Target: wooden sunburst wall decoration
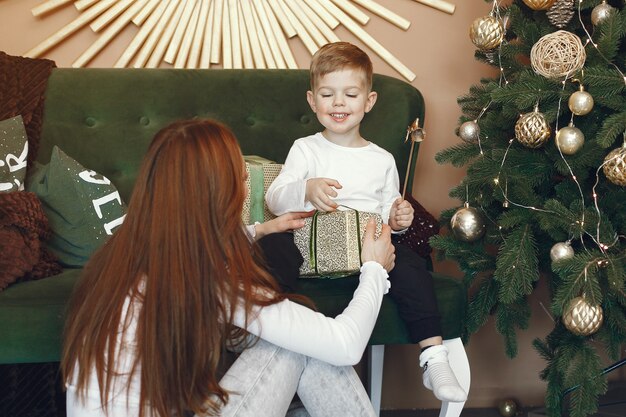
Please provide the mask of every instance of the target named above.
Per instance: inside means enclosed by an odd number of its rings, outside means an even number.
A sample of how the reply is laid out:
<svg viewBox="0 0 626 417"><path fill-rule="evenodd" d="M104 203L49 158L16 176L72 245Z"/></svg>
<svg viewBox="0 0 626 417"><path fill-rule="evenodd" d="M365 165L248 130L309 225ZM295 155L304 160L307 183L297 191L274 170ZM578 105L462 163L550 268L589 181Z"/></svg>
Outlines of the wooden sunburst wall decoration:
<svg viewBox="0 0 626 417"><path fill-rule="evenodd" d="M369 20L368 11L405 30L411 25L409 21L372 0L48 0L31 9L34 16L41 17L71 3L81 12L77 18L24 54L28 57L38 57L87 25L100 36L73 62L72 67L84 67L128 25L137 25L136 33L113 67L154 68L165 62L177 68L209 68L213 65L220 65L224 68L298 68L287 40L297 36L312 55L324 44L340 40L334 31L339 25L343 26L410 82L416 75L362 28ZM455 5L444 0L413 0L449 14L454 13Z"/></svg>

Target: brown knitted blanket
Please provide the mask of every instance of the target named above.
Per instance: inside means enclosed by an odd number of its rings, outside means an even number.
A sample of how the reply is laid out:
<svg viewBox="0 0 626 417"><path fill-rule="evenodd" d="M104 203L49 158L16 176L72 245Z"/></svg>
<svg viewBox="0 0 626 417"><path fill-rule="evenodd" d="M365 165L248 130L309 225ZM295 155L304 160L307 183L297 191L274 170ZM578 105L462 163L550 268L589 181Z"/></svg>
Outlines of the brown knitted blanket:
<svg viewBox="0 0 626 417"><path fill-rule="evenodd" d="M40 201L33 192L18 191L7 193L0 193L0 254L0 291L10 284L19 280L39 279L60 273L62 269L53 256L47 249L44 242L50 237L51 231Z"/></svg>
<svg viewBox="0 0 626 417"><path fill-rule="evenodd" d="M0 194L0 291L17 280L38 279L57 274L62 270L53 255L49 253L44 243L50 236L48 221L38 199L35 194L23 191ZM24 122L29 144L28 164L29 168L37 155L43 118L43 102L48 78L52 70L56 66L54 62L46 59L34 59L12 56L0 51L0 121L20 114Z"/></svg>
<svg viewBox="0 0 626 417"><path fill-rule="evenodd" d="M39 141L43 119L43 108L44 96L48 78L52 70L56 66L54 62L46 59L34 59L8 55L0 50L0 120L4 120L21 114L24 123L29 143L28 166L35 160L39 146Z"/></svg>

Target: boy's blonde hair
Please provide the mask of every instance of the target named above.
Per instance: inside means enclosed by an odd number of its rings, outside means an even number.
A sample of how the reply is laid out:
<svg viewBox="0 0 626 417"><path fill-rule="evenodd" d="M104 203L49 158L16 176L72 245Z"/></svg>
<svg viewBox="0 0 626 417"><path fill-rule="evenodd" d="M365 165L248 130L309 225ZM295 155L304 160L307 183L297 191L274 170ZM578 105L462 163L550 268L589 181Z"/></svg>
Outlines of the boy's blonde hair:
<svg viewBox="0 0 626 417"><path fill-rule="evenodd" d="M314 91L317 81L326 74L347 69L359 70L363 72L365 79L365 85L368 91L371 91L372 83L373 65L368 55L362 50L356 46L348 42L335 42L324 45L314 54L310 67L310 76L311 90Z"/></svg>

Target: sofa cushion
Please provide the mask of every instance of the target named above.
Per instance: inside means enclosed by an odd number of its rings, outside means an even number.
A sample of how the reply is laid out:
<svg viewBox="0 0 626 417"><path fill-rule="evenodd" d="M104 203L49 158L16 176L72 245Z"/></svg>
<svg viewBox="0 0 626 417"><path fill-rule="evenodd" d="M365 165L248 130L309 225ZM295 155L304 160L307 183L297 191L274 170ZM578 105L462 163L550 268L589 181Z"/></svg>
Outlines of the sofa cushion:
<svg viewBox="0 0 626 417"><path fill-rule="evenodd" d="M64 267L78 267L83 266L90 256L113 232L115 228L121 224L125 216L126 208L116 188L106 177L86 168L55 146L50 161L47 165L36 164L27 184L27 189L35 193L41 200L53 233L48 245Z"/></svg>
<svg viewBox="0 0 626 417"><path fill-rule="evenodd" d="M21 115L12 118L0 121L0 192L7 192L23 190L24 181L26 174L28 150L28 140Z"/></svg>
<svg viewBox="0 0 626 417"><path fill-rule="evenodd" d="M62 274L43 280L18 283L8 288L0 294L0 321L3 325L3 343L0 343L0 363L50 362L60 360L63 319L65 307L73 288L81 273L82 269L66 269ZM442 316L443 339L449 339L461 336L466 305L465 289L461 281L439 274L433 273L437 299ZM321 312L330 317L334 317L342 312L349 302L358 283L358 276L335 280L300 280L300 293L310 297ZM387 296L383 300L381 311L370 340L369 344L403 344L410 343L407 331L398 313L396 304Z"/></svg>
<svg viewBox="0 0 626 417"><path fill-rule="evenodd" d="M67 269L62 273L46 279L17 283L0 292L0 323L2 323L2 334L0 346L0 363L27 363L48 362L59 361L60 357L65 308L81 269Z"/></svg>
<svg viewBox="0 0 626 417"><path fill-rule="evenodd" d="M341 313L350 301L358 283L358 275L340 279L299 279L298 284L298 292L311 298L314 302L319 311L330 317L334 317ZM466 306L466 298L465 287L461 281L438 273L432 273L434 281L436 295L441 315L442 335L445 340L462 336L463 325ZM397 306L389 296L385 296L381 308L378 319L369 342L373 345L382 344L407 344L411 342L405 325L399 314Z"/></svg>

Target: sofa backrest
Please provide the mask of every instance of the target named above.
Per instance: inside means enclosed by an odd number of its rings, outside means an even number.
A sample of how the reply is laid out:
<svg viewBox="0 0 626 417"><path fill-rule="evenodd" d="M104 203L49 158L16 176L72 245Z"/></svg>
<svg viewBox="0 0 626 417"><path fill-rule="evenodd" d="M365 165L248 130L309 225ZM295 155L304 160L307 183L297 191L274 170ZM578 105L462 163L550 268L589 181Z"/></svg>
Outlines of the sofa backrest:
<svg viewBox="0 0 626 417"><path fill-rule="evenodd" d="M124 200L128 202L141 159L152 138L159 129L173 121L182 118L207 117L219 120L231 127L239 139L244 154L259 155L283 163L293 140L320 131L321 127L308 105L304 94L309 88L308 70L189 70L167 69L81 69L59 68L53 70L47 85L41 142L37 159L43 163L48 162L54 144L86 167L107 176L118 188ZM372 111L366 115L361 130L362 136L394 154L402 183L407 166L413 173L417 152L413 152L413 160L409 163L410 142L404 142L408 126L417 118L424 119L424 101L419 91L405 81L377 74L374 78L374 90L378 92L378 100Z"/></svg>

